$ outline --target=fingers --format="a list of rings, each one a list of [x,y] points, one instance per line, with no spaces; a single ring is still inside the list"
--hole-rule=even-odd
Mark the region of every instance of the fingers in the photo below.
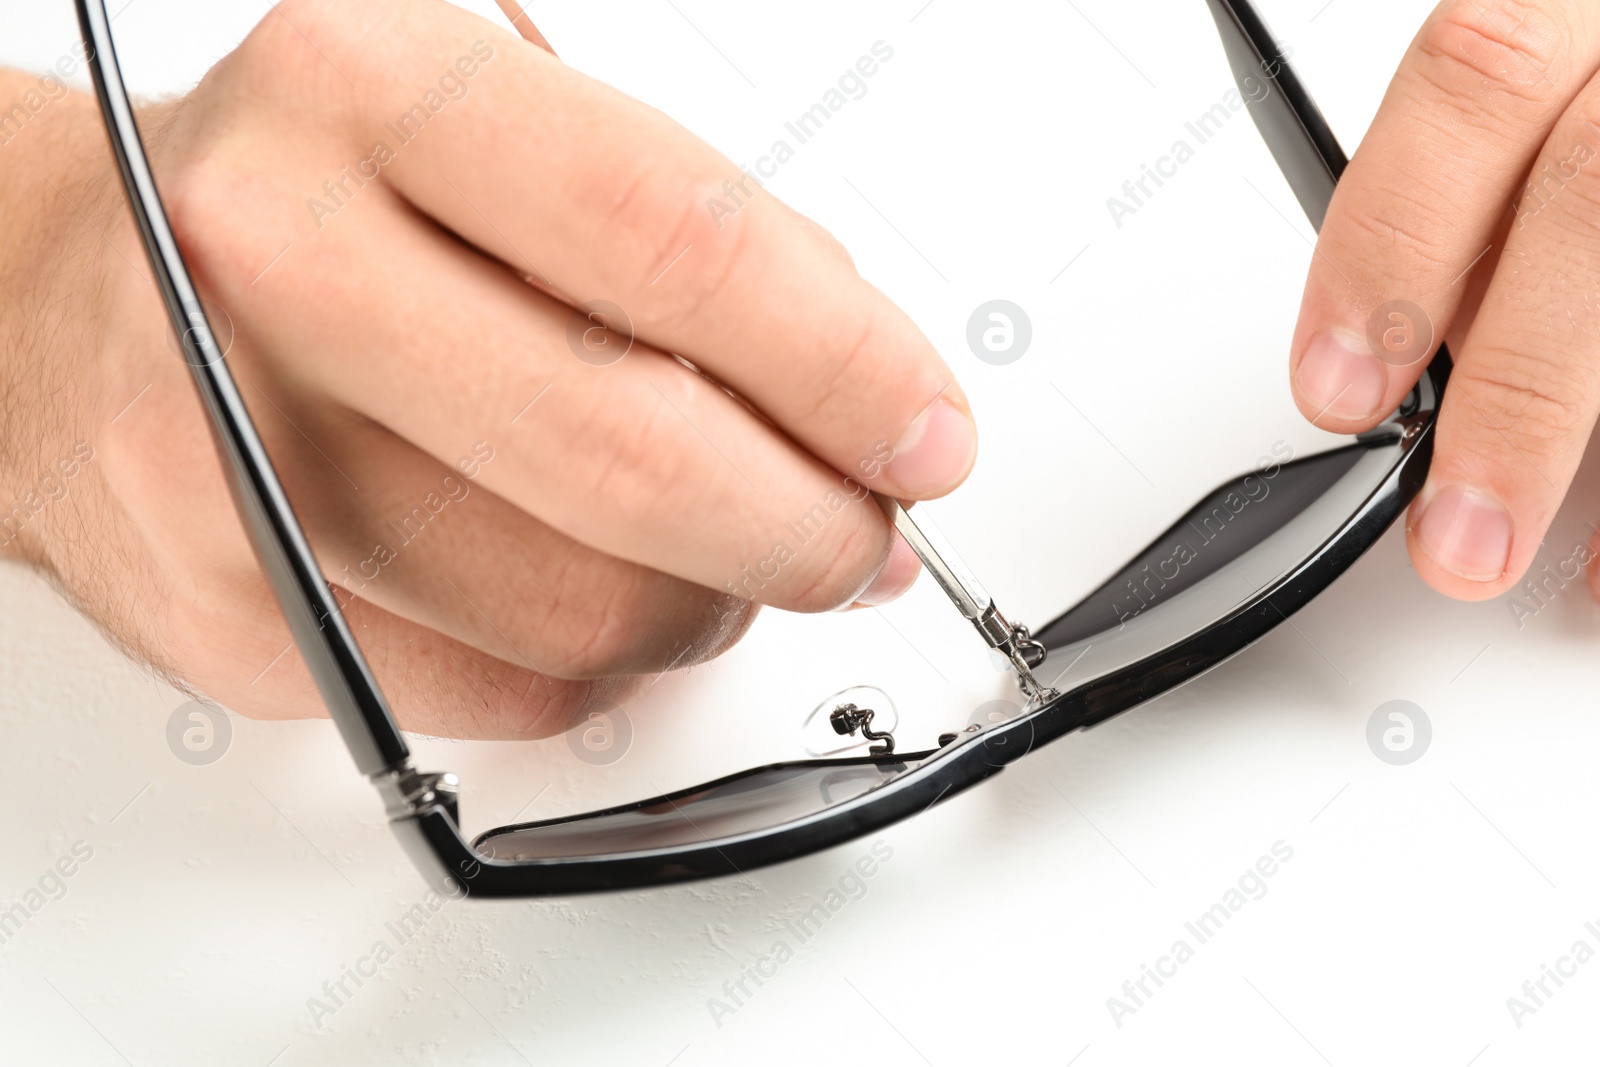
[[[804,447],[837,469],[902,498],[919,499],[945,494],[965,477],[975,458],[976,434],[963,393],[927,340],[907,317],[730,162],[666,117],[447,5],[429,3],[412,12],[420,27],[402,47],[350,49],[367,114],[380,121],[406,114],[436,70],[447,69],[475,40],[484,42],[470,90],[397,146],[382,175],[412,203],[480,248],[581,301],[603,299],[621,307],[634,334],[661,350],[682,354],[746,397]]]
[[[1496,230],[1505,223],[1506,210],[1558,119],[1600,64],[1600,22],[1590,5],[1571,0],[1448,0],[1436,9],[1407,52],[1375,120],[1339,184],[1321,231],[1290,353],[1295,399],[1302,412],[1326,429],[1349,433],[1368,428],[1398,405],[1459,313],[1471,267],[1491,252]]]
[[[141,397],[96,437],[94,463],[103,475],[106,498],[99,506],[104,528],[91,566],[81,562],[62,578],[76,600],[101,604],[97,614],[123,647],[246,716],[277,719],[322,716],[325,710],[231,504],[220,466],[210,460],[212,446],[200,405],[180,360],[167,354],[158,318],[132,318],[120,342],[158,354],[136,391]],[[563,731],[599,700],[624,700],[630,681],[566,681],[549,677],[382,609],[342,589],[338,595],[347,619],[404,728],[450,737],[538,738]],[[285,446],[283,436],[294,432],[275,419],[262,418],[270,449],[295,461],[284,466],[298,474],[313,467]]]
[[[1408,539],[1419,574],[1442,592],[1465,599],[1483,599],[1506,591],[1527,569],[1578,466],[1600,407],[1600,346],[1594,334],[1592,269],[1600,254],[1600,234],[1593,221],[1600,213],[1600,174],[1579,165],[1559,188],[1550,187],[1537,211],[1525,204],[1475,319],[1459,351],[1441,412],[1430,475],[1408,519]],[[1553,168],[1578,145],[1587,161],[1600,156],[1600,92],[1590,86],[1557,125],[1535,169]]]
[[[488,441],[474,441],[447,467],[363,417],[340,411],[320,413],[315,405],[299,405],[278,385],[251,382],[244,388],[328,577],[340,590],[511,663],[562,679],[585,679],[688,667],[722,653],[742,636],[756,615],[753,604],[604,554],[566,538],[481,486],[481,474],[497,457]]]
[[[345,616],[402,729],[437,736],[502,740],[536,739],[561,733],[583,718],[590,709],[623,702],[647,680],[641,676],[588,681],[556,680],[460,643],[443,634],[391,614],[357,597],[344,601]],[[163,652],[176,656],[184,679],[231,710],[252,718],[283,719],[327,716],[319,694],[258,574],[246,583],[256,597],[244,593],[227,601],[208,597],[196,602],[168,602],[168,638]]]
[[[248,717],[281,719],[320,716],[326,713],[231,505],[220,468],[207,460],[211,445],[197,397],[180,363],[160,341],[160,320],[148,320],[151,335],[139,338],[145,349],[160,352],[138,402],[127,409],[96,441],[95,461],[111,490],[102,512],[113,531],[94,543],[122,546],[91,569],[75,567],[68,584],[77,599],[110,603],[100,614],[127,649]],[[358,589],[360,594],[381,593],[427,620],[408,619],[353,594],[340,566],[327,567],[336,596],[403,728],[449,737],[539,738],[564,731],[598,703],[623,701],[645,677],[566,680],[530,668],[519,652],[505,644],[507,629],[518,625],[517,613],[487,591],[495,577],[526,572],[527,561],[511,551],[464,561],[494,566],[478,571],[458,560],[441,574],[490,610],[504,611],[499,650],[485,651],[442,631],[471,632],[471,626],[447,611],[434,610],[423,565],[404,575],[378,573]],[[245,384],[270,451],[281,460],[288,490],[316,539],[336,553],[341,539],[374,525],[373,516],[360,512],[347,526],[340,508],[360,494],[325,491],[319,487],[329,479],[343,482],[324,455],[250,384]],[[404,567],[407,557],[426,566],[448,563],[442,557],[451,516],[434,516],[432,527],[399,547],[389,565]],[[582,649],[583,638],[551,631],[528,635],[509,629],[522,650],[543,647]],[[570,593],[559,577],[505,583],[508,595],[539,599],[542,590]],[[355,479],[369,474],[350,453],[372,448],[370,440],[352,436],[349,450],[334,446],[332,456]],[[326,427],[276,398],[301,428],[332,443]],[[396,497],[376,482],[362,482],[362,495]],[[461,507],[493,498],[480,490],[448,506]],[[436,465],[426,469],[443,495]],[[583,607],[561,609],[575,619]]]
[[[798,610],[826,610],[860,598],[872,603],[905,590],[916,574],[915,563],[861,485],[828,469],[705,378],[640,342],[609,366],[585,362],[581,335],[592,325],[485,256],[418,220],[408,207],[379,188],[365,193],[356,215],[326,229],[316,249],[289,268],[251,277],[256,254],[269,259],[283,224],[265,207],[246,216],[231,209],[238,185],[257,169],[255,161],[212,162],[205,182],[193,181],[175,216],[193,260],[237,317],[253,322],[260,350],[294,355],[279,374],[361,412],[448,465],[479,439],[496,451],[477,483],[566,537],[620,559],[745,599]]]

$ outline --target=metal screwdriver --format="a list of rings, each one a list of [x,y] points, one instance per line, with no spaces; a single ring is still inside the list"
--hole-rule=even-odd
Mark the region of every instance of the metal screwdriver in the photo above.
[[[988,646],[1006,656],[1017,672],[1019,686],[1030,701],[1042,702],[1054,696],[1056,691],[1039,682],[1032,670],[1044,659],[1045,648],[1032,638],[1026,626],[1009,623],[976,577],[959,565],[959,557],[935,531],[932,537],[918,525],[908,512],[896,499],[880,494],[875,494],[880,505],[937,583],[966,619],[973,624]]]

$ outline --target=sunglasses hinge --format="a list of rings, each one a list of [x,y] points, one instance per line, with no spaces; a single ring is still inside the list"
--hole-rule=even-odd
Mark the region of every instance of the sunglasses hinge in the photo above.
[[[431,807],[441,807],[455,824],[460,825],[459,810],[460,782],[458,776],[450,772],[419,772],[408,763],[375,776],[373,781],[384,800],[386,812],[391,821],[415,817]]]

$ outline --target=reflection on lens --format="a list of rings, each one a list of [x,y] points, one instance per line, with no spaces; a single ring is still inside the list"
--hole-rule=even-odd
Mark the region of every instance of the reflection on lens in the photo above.
[[[857,759],[782,764],[761,768],[684,794],[588,816],[491,832],[479,841],[478,848],[487,857],[504,860],[530,860],[602,855],[689,846],[769,829],[810,817],[873,792],[921,765],[921,761]]]

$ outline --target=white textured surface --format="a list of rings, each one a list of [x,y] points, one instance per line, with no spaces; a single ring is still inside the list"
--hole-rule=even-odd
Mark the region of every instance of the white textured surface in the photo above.
[[[327,723],[235,723],[231,749],[211,767],[186,766],[167,749],[166,721],[184,698],[127,663],[32,574],[0,567],[0,910],[21,899],[80,840],[94,853],[0,950],[0,1026],[6,1063],[205,1064],[489,1063],[780,1064],[1504,1063],[1575,1062],[1589,1047],[1600,965],[1585,965],[1518,1029],[1505,1002],[1581,939],[1600,950],[1600,868],[1592,849],[1599,612],[1576,583],[1519,630],[1506,603],[1453,605],[1423,589],[1394,534],[1289,626],[1191,687],[1031,756],[990,783],[880,837],[893,856],[804,944],[785,926],[839,885],[870,841],[740,879],[566,902],[447,903],[403,945],[390,929],[424,894]],[[1102,203],[1228,86],[1200,3],[1077,4],[1157,86],[1152,88],[1071,8],[1030,4],[736,5],[648,3],[532,7],[568,60],[659,105],[746,163],[875,39],[891,41],[897,57],[772,187],[833,230],[950,357],[984,419],[985,455],[971,489],[931,510],[1005,604],[1042,619],[1208,486],[1281,438],[1317,447],[1288,411],[1281,364],[1307,248],[1239,177],[1297,218],[1244,118],[1119,232]],[[937,730],[1004,686],[927,587],[881,618],[767,619],[727,661],[664,681],[631,713],[636,733],[627,757],[603,771],[578,762],[563,739],[514,746],[418,741],[422,762],[462,773],[469,827],[578,809],[794,752],[795,725],[828,691],[864,681],[891,688],[908,723]],[[1347,144],[1354,144],[1426,3],[1273,3],[1266,9]],[[259,17],[264,5],[137,0],[117,22],[127,69],[146,91],[182,89]],[[963,347],[969,309],[999,294],[1031,311],[1036,349],[1011,368],[981,366]],[[71,45],[70,5],[0,14],[0,60],[42,69]],[[1372,710],[1396,697],[1417,702],[1433,721],[1432,749],[1406,768],[1379,762],[1364,739]],[[1186,929],[1281,840],[1294,854],[1203,946]],[[1118,1027],[1106,1002],[1183,937],[1195,953]],[[317,1020],[307,1003],[384,940],[396,952],[335,1014]],[[782,940],[798,951],[720,1023],[707,1005]],[[1548,561],[1561,560],[1600,510],[1593,487],[1578,490],[1549,539]],[[1072,396],[1104,438],[1057,401],[1053,385]],[[841,180],[847,177],[916,245],[912,247]],[[168,31],[188,39],[188,50],[155,51]]]

